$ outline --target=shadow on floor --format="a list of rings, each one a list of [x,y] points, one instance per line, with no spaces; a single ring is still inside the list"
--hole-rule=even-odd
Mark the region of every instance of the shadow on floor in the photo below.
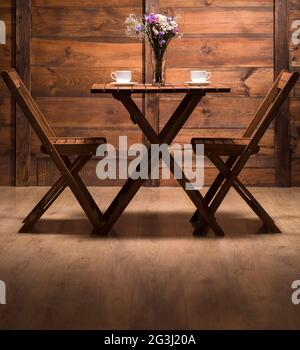
[[[124,214],[115,225],[108,238],[153,238],[157,239],[162,238],[183,238],[192,237],[194,228],[189,221],[193,213],[183,213],[179,212],[165,213],[134,213],[130,212]],[[42,219],[34,226],[33,233],[44,234],[62,234],[83,235],[88,235],[94,238],[104,238],[95,234],[94,235],[92,226],[88,220],[84,217],[75,219],[52,219],[48,218]],[[217,217],[218,222],[225,232],[226,236],[233,237],[240,237],[251,234],[260,234],[267,233],[261,224],[260,220],[254,217],[244,217],[236,216],[231,213],[220,213]],[[208,237],[214,237],[213,231],[209,231],[207,235],[199,238]]]

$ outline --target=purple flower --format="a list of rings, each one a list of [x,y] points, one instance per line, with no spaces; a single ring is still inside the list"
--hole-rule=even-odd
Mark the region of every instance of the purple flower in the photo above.
[[[141,32],[142,28],[142,25],[137,25],[135,28],[135,29],[137,33]]]
[[[161,36],[164,36],[166,34],[164,33],[166,32],[163,31],[159,32],[160,37]]]
[[[160,46],[162,46],[166,44],[166,41],[162,39],[162,40],[159,41]]]
[[[151,24],[153,24],[157,22],[157,16],[153,13],[151,13],[147,16],[145,16],[145,21]]]

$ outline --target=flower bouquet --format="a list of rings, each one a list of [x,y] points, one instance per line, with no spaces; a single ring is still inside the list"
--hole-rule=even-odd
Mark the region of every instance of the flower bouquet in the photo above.
[[[167,48],[171,40],[175,37],[180,37],[178,24],[176,18],[170,17],[160,14],[151,13],[145,15],[141,18],[132,14],[127,18],[125,22],[127,34],[132,35],[138,35],[142,39],[147,38],[152,48],[154,59],[154,65],[153,69],[154,73],[153,84],[162,85],[164,84],[164,56]]]

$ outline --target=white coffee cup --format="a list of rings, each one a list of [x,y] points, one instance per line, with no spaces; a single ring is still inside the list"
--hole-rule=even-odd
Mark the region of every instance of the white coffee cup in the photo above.
[[[111,73],[111,78],[115,81],[119,83],[127,83],[131,82],[132,76],[132,75],[131,71],[116,71]]]
[[[210,80],[212,74],[210,72],[204,71],[191,71],[191,78],[192,82],[199,83],[204,83]]]

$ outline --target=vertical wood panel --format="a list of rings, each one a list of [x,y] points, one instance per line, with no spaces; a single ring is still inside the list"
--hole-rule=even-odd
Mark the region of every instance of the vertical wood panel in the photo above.
[[[290,125],[289,106],[289,102],[286,102],[282,107],[280,112],[275,121],[275,150],[276,172],[276,182],[278,186],[287,187],[291,185],[291,161],[290,138]],[[288,23],[287,0],[275,0],[274,19],[274,65],[275,79],[282,69],[289,70],[288,36]]]
[[[145,112],[147,119],[156,132],[159,132],[159,94],[153,95],[145,95]],[[153,78],[153,68],[151,60],[152,50],[150,45],[146,39],[145,44],[145,56],[144,60],[145,68],[145,83],[151,83]],[[145,0],[145,13],[149,13],[151,12],[158,13],[160,8],[160,0]],[[159,180],[150,180],[145,182],[144,186],[159,186]],[[143,143],[149,145],[148,140],[143,136]]]
[[[15,184],[15,108],[7,88],[0,77],[0,186],[9,186]],[[0,0],[0,20],[4,21],[6,28],[6,44],[0,44],[0,71],[7,69],[14,65],[15,47],[15,4],[14,0]]]
[[[31,87],[30,59],[31,26],[31,0],[16,0],[16,67],[20,76],[29,90]],[[16,186],[26,186],[30,185],[31,159],[31,130],[28,122],[19,108],[17,106],[16,113]]]
[[[300,186],[300,81],[299,81],[291,96],[290,101],[291,134],[292,160],[292,186]],[[290,70],[300,71],[300,54],[299,56],[300,48],[300,44],[291,40],[292,34],[300,27],[294,28],[292,26],[293,23],[300,20],[300,0],[288,0],[289,18],[289,27],[290,31],[289,36],[290,45],[289,50],[289,58]],[[298,34],[297,38],[300,37]]]

